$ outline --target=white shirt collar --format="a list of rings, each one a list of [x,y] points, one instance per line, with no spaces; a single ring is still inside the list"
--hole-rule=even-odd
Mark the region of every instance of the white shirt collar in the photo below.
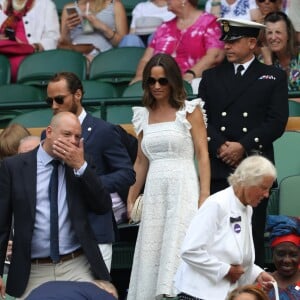
[[[252,59],[243,64],[240,64],[234,63],[234,67],[235,73],[236,74],[238,66],[241,65],[243,65],[244,69],[241,73],[243,75],[246,71],[255,58],[255,56],[253,56]]]
[[[87,114],[84,108],[82,108],[82,111],[78,117],[78,118],[80,122],[80,124],[82,124],[84,119],[85,119],[85,118]]]

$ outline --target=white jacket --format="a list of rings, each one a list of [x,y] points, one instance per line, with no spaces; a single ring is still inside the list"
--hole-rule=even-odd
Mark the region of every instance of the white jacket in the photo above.
[[[37,43],[41,43],[45,50],[55,49],[57,46],[58,40],[60,36],[58,15],[55,4],[50,0],[35,0],[34,5],[23,19],[26,34],[29,44]],[[0,0],[0,4],[2,8],[0,11],[0,25],[5,21],[7,17],[3,12],[3,8],[6,1],[4,0]]]
[[[238,238],[238,233],[234,231],[234,223],[230,223],[230,217],[236,217],[241,216],[241,210],[238,206],[232,187],[230,187],[209,197],[201,207],[192,221],[186,235],[182,248],[182,262],[175,276],[175,286],[181,292],[206,300],[224,300],[227,296],[228,292],[235,288],[235,287],[253,283],[257,277],[264,270],[254,264],[254,247],[252,239],[251,219],[252,213],[252,207],[247,206],[246,211],[248,221],[249,230],[251,237],[250,241],[252,257],[250,258],[251,264],[248,268],[245,268],[245,272],[236,284],[232,284],[225,277],[229,270],[231,264],[242,264],[243,260],[243,247]]]

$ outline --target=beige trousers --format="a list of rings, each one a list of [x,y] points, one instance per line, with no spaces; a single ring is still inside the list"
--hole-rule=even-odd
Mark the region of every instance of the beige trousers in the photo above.
[[[89,263],[84,254],[77,257],[68,261],[56,264],[31,264],[31,269],[28,283],[25,291],[21,298],[16,299],[22,300],[26,298],[30,293],[34,289],[40,285],[48,281],[56,281],[60,280],[65,281],[91,281],[94,279],[91,272]]]

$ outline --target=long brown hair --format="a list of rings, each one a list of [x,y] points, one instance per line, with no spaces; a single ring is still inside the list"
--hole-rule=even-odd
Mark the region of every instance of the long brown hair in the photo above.
[[[153,67],[157,66],[161,66],[165,71],[165,75],[168,80],[171,91],[169,101],[170,105],[175,108],[179,109],[184,106],[184,102],[187,96],[183,85],[183,81],[180,68],[176,62],[173,57],[167,54],[160,53],[153,56],[146,65],[143,72],[143,77],[142,86],[144,90],[144,94],[142,99],[144,106],[152,108],[155,104],[155,99],[151,93],[150,88],[147,82],[151,75],[151,71]]]
[[[288,17],[284,12],[274,12],[267,14],[267,15],[264,20],[265,24],[269,22],[271,23],[275,23],[279,21],[283,21],[286,25],[288,37],[287,46],[287,54],[293,57],[297,56],[298,52],[297,41],[296,32],[294,27],[291,21]],[[272,58],[273,62],[276,57],[276,56],[273,52],[273,56]]]

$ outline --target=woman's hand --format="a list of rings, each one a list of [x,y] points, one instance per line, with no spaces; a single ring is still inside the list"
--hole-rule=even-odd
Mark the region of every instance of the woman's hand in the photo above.
[[[68,15],[66,19],[66,25],[68,29],[69,30],[70,30],[76,27],[77,26],[81,23],[81,19],[79,15],[77,14],[79,13],[73,13],[69,15]]]
[[[266,272],[261,272],[257,278],[256,280],[260,285],[263,289],[264,291],[268,292],[273,288],[273,284],[270,282],[274,282],[275,280],[273,276]]]
[[[231,265],[231,266],[228,273],[227,273],[226,277],[231,283],[235,283],[236,281],[240,279],[240,277],[244,274],[244,270],[242,266],[240,265]]]

